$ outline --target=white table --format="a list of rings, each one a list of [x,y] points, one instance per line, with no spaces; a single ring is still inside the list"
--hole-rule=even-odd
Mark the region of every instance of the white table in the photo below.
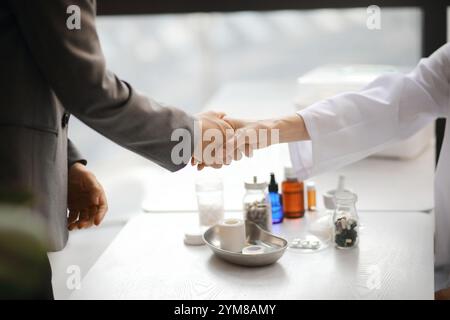
[[[361,226],[359,247],[351,250],[338,250],[331,247],[320,252],[311,254],[295,253],[290,248],[276,264],[260,268],[246,268],[227,263],[214,256],[206,246],[195,247],[185,246],[182,241],[186,225],[194,223],[196,218],[194,214],[142,214],[131,220],[84,278],[80,290],[74,291],[71,299],[373,299],[433,299],[433,215],[419,212],[360,212]],[[274,232],[285,235],[288,239],[294,237],[302,228],[303,220],[295,219],[276,226]]]
[[[433,208],[434,198],[433,186],[434,174],[434,148],[431,144],[423,154],[414,160],[404,161],[375,158],[371,157],[350,165],[338,171],[323,174],[313,178],[317,185],[319,207],[323,207],[321,199],[321,193],[335,188],[339,174],[344,174],[347,178],[347,186],[357,193],[359,200],[357,205],[360,210],[425,211]],[[193,168],[187,168],[174,174],[153,167],[142,174],[148,177],[147,196],[142,208],[147,212],[176,211],[192,211],[197,209],[194,186],[195,180],[200,176],[215,175],[223,177],[225,188],[225,209],[230,210],[241,210],[244,191],[244,180],[250,180],[254,174],[268,182],[270,172],[275,172],[279,183],[284,178],[283,167],[290,164],[288,146],[283,144],[256,151],[252,159],[244,159],[220,170],[206,169],[200,174]],[[293,102],[297,89],[294,80],[291,85],[281,82],[239,82],[224,86],[208,103],[204,110],[225,111],[229,116],[260,119],[293,114],[296,110]],[[173,201],[168,196],[176,195],[177,201]]]

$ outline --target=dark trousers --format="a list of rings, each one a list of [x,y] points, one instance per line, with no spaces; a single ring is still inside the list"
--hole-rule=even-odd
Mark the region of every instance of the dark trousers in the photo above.
[[[54,300],[53,290],[52,285],[52,272],[50,263],[47,254],[46,256],[46,270],[44,275],[43,273],[43,283],[42,288],[38,294],[39,295],[35,298],[37,299],[46,300]]]
[[[0,264],[2,264],[6,272],[0,272],[0,300],[54,300],[52,285],[52,272],[50,263],[46,251],[34,252],[32,259],[25,257],[19,253],[6,250],[2,250],[0,242]]]

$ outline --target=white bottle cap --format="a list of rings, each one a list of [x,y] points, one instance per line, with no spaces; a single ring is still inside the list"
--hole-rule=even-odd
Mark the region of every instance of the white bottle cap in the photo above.
[[[288,179],[297,179],[297,177],[295,171],[292,167],[285,167],[284,170],[285,178]]]
[[[196,229],[195,228],[192,230],[187,231],[189,232],[185,232],[184,241],[185,244],[188,245],[198,246],[199,245],[204,245],[205,243],[203,239],[203,234],[200,228]]]
[[[306,185],[307,189],[308,190],[314,190],[315,188],[315,183],[313,181],[309,181],[309,183],[308,181]]]

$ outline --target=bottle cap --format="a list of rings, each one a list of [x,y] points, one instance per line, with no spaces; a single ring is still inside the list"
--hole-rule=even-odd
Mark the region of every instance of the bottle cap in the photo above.
[[[315,183],[313,181],[309,181],[309,183],[308,181],[306,185],[307,189],[308,190],[314,190],[315,188]]]
[[[279,190],[277,182],[276,182],[274,173],[271,173],[270,176],[270,183],[268,187],[269,192],[273,192],[278,193],[278,189]]]
[[[297,179],[297,177],[295,173],[295,170],[291,167],[285,167],[284,170],[285,178],[288,179]]]
[[[259,183],[257,181],[257,177],[255,176],[253,177],[253,181],[252,183],[246,182],[245,185],[245,189],[250,190],[263,190],[267,187],[267,183],[263,182]]]
[[[184,242],[187,245],[199,246],[197,245],[204,245],[205,243],[203,239],[203,233],[201,229],[199,228],[194,228],[191,230],[185,231]]]

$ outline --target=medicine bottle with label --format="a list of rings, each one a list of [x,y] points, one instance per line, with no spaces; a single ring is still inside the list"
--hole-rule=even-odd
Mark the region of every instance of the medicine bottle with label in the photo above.
[[[287,218],[300,218],[304,216],[305,209],[304,198],[304,183],[298,180],[293,169],[290,167],[285,167],[285,179],[282,183],[282,201],[284,216]]]

